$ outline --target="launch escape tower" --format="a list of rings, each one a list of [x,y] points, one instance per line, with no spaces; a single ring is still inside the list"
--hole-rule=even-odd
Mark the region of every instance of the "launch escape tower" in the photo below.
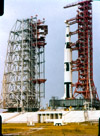
[[[48,32],[48,30],[47,25],[44,25],[45,21],[45,19],[41,20],[37,19],[37,16],[33,17],[29,19],[17,20],[11,31],[10,30],[8,45],[6,57],[4,73],[3,82],[2,93],[3,103],[3,107],[8,109],[11,110],[25,110],[30,111],[35,110],[40,108],[41,100],[42,97],[45,97],[45,80],[46,82],[45,75],[45,44],[46,46],[45,38]]]
[[[70,4],[64,7],[65,8],[73,7],[74,6],[78,6],[77,14],[75,18],[71,18],[71,19],[65,21],[66,27],[66,37],[64,53],[64,91],[65,91],[63,99],[65,100],[55,100],[55,106],[56,105],[59,107],[67,107],[71,106],[76,107],[78,104],[80,108],[81,107],[83,106],[85,102],[89,102],[92,107],[100,108],[99,98],[94,84],[93,77],[93,53],[92,28],[92,3],[91,5],[92,0],[83,0],[81,1],[76,3]],[[74,71],[77,71],[78,73],[78,81],[75,83],[72,82],[72,75]],[[70,32],[70,26],[76,24],[78,25],[78,29],[72,32]],[[78,57],[77,59],[73,61],[72,58],[72,52],[73,52],[76,51],[78,52]],[[75,43],[72,43],[71,41],[71,37],[76,34],[78,35],[78,38]],[[51,107],[53,102],[54,103],[51,99],[50,101],[50,102]]]

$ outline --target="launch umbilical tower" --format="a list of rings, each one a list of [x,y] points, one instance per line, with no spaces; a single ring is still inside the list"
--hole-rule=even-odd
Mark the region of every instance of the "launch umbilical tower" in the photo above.
[[[99,100],[96,89],[94,84],[93,77],[93,44],[92,37],[93,39],[92,32],[92,7],[91,0],[84,0],[74,4],[65,6],[64,8],[72,7],[73,6],[78,5],[77,15],[76,17],[69,20],[66,20],[67,24],[69,24],[69,26],[77,23],[78,24],[78,28],[77,30],[73,32],[69,32],[68,38],[76,34],[78,34],[78,38],[76,42],[74,43],[70,42],[66,43],[69,44],[69,48],[73,51],[72,52],[76,50],[77,52],[78,50],[78,57],[74,62],[72,59],[72,62],[70,64],[72,68],[71,70],[72,72],[77,71],[78,71],[78,80],[74,85],[72,82],[72,87],[75,87],[75,89],[73,93],[73,98],[76,98],[79,94],[85,99],[92,99]]]
[[[64,54],[64,94],[63,98],[59,100],[55,100],[55,105],[59,107],[68,107],[72,106],[76,108],[77,106],[81,108],[83,107],[85,103],[87,103],[91,106],[88,107],[94,107],[98,109],[100,108],[100,104],[99,99],[95,85],[93,79],[93,45],[92,26],[92,0],[80,0],[79,2],[73,3],[66,6],[63,8],[69,8],[74,6],[78,6],[77,13],[76,17],[69,19],[65,21],[66,27],[65,43]],[[78,79],[74,84],[73,81],[73,74],[76,70],[78,74]],[[77,28],[77,29],[71,32],[70,29],[71,26],[75,24],[77,24]],[[73,61],[73,54],[75,51],[77,52],[78,56],[76,60],[74,59]],[[75,42],[72,42],[72,37],[73,35],[77,35],[77,38]],[[50,104],[52,107],[53,103],[53,100],[50,100]],[[76,26],[74,27],[75,29],[76,27]]]
[[[3,107],[6,108],[13,110],[17,109],[18,110],[31,110],[39,109],[41,104],[41,98],[46,96],[45,95],[45,80],[46,82],[45,75],[45,44],[46,46],[45,38],[46,34],[47,36],[48,30],[47,25],[44,25],[45,21],[45,19],[41,20],[37,19],[37,16],[28,19],[18,20],[16,22],[11,31],[10,31],[8,44],[6,57],[4,73],[3,82],[2,93],[3,103]]]

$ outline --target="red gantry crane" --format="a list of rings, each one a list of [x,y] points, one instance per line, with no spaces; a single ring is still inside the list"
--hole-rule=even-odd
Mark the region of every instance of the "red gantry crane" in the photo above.
[[[77,50],[78,52],[78,58],[74,61],[72,61],[72,72],[77,71],[78,71],[78,81],[74,84],[71,85],[74,87],[75,87],[75,89],[73,93],[73,98],[77,98],[77,97],[80,93],[84,99],[92,99],[99,100],[99,98],[96,89],[93,79],[93,43],[92,38],[93,40],[92,31],[92,3],[91,5],[92,0],[83,0],[81,1],[76,3],[70,4],[64,7],[65,8],[73,7],[74,6],[78,5],[78,8],[76,17],[66,21],[69,22],[70,25],[72,25],[76,23],[78,24],[78,29],[75,31],[70,33],[71,36],[77,34],[78,34],[78,38],[75,43],[70,43],[70,44],[72,51]]]
[[[92,25],[92,0],[80,0],[80,1],[65,6],[64,8],[70,8],[76,6],[78,6],[76,17],[69,19],[65,21],[66,27],[66,38],[64,52],[64,95],[62,99],[51,99],[50,102],[50,106],[54,108],[57,107],[65,107],[67,108],[71,106],[77,109],[82,109],[84,105],[88,104],[88,107],[93,107],[97,109],[100,109],[100,103],[96,88],[93,79],[93,44]],[[76,83],[73,83],[72,76],[74,72],[78,71],[78,79]],[[77,24],[77,30],[75,30],[72,32],[70,32],[70,27],[75,24]],[[72,53],[74,52],[77,51],[78,55],[77,59],[75,60],[73,60]],[[76,35],[77,33],[77,37],[78,37],[74,43],[73,43],[71,39],[73,35]]]

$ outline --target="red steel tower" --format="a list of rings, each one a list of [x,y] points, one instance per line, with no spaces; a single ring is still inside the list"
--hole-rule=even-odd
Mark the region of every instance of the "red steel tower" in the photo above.
[[[71,51],[77,50],[78,54],[78,58],[74,61],[72,61],[72,72],[77,71],[78,71],[78,81],[74,84],[72,84],[72,87],[76,89],[73,92],[73,98],[77,98],[79,94],[81,95],[83,99],[88,99],[99,100],[99,99],[95,86],[93,79],[93,47],[92,24],[92,0],[85,0],[77,3],[71,4],[64,7],[64,8],[68,8],[74,6],[78,6],[77,14],[76,17],[66,21],[70,24],[68,25],[72,25],[76,23],[78,24],[78,29],[76,31],[72,32],[70,32],[70,36],[75,35],[73,34],[78,34],[78,38],[75,43],[70,42],[70,48],[73,50]]]

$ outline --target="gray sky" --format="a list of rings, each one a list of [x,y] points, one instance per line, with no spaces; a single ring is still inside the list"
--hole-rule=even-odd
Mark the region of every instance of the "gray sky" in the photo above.
[[[49,25],[48,26],[48,34],[46,38],[47,45],[46,46],[46,54],[45,58],[46,62],[46,80],[47,78],[46,85],[46,97],[44,103],[47,103],[52,96],[57,96],[60,98],[63,96],[64,92],[64,86],[63,81],[64,83],[63,77],[64,79],[63,68],[64,49],[65,37],[65,26],[64,21],[67,19],[74,17],[76,13],[76,8],[64,9],[62,8],[67,4],[67,0],[5,0],[5,8],[4,15],[0,17],[0,91],[1,89],[2,81],[4,69],[4,64],[6,53],[8,37],[9,37],[9,33],[14,24],[17,19],[21,19],[30,18],[31,16],[35,16],[37,14],[39,19],[41,19],[45,18],[46,22],[45,24]],[[94,81],[99,95],[100,97],[100,74],[99,70],[100,66],[100,2],[93,2],[93,48],[94,76]],[[68,0],[68,2],[71,2],[76,0]]]

